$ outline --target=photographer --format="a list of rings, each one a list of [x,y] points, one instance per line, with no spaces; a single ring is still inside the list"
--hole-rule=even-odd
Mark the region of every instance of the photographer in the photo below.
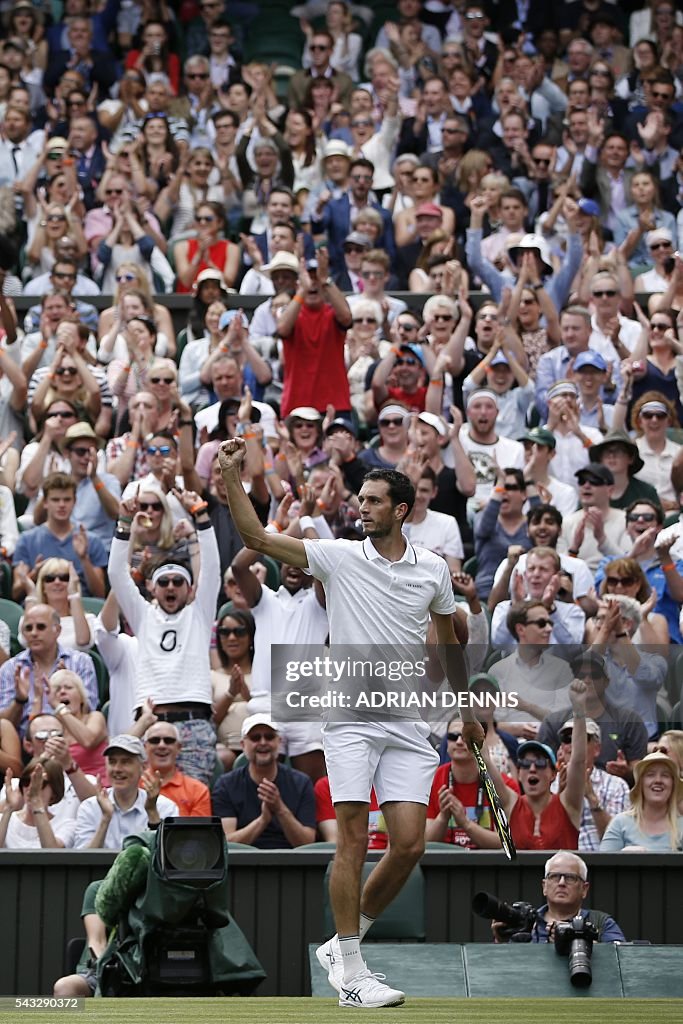
[[[577,916],[587,919],[597,928],[600,942],[610,942],[625,941],[625,937],[615,920],[604,912],[584,908],[582,904],[588,893],[587,865],[578,855],[561,850],[546,861],[542,890],[547,902],[535,911],[535,921],[531,930],[531,942],[540,943],[554,942],[555,923],[562,921],[570,922]],[[510,942],[510,928],[508,924],[494,920],[491,925],[495,943]]]

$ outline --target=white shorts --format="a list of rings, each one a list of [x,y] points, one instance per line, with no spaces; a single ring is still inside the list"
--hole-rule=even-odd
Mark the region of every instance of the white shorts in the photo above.
[[[320,722],[309,722],[287,722],[280,724],[281,734],[281,752],[290,757],[294,757],[323,749],[322,726]]]
[[[332,802],[369,802],[373,784],[379,805],[389,801],[412,802],[427,805],[435,772],[439,762],[438,754],[429,742],[430,726],[421,720],[402,720],[389,723],[326,723],[323,727],[323,746],[328,772]]]

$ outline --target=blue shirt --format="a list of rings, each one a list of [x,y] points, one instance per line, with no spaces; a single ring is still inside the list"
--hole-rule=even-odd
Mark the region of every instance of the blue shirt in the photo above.
[[[249,764],[220,776],[212,792],[213,813],[223,818],[236,818],[238,829],[242,829],[261,815],[261,802],[258,797],[257,786],[249,773]],[[279,763],[275,782],[283,802],[301,825],[316,829],[315,799],[311,780],[306,774]],[[262,849],[292,849],[290,844],[275,814],[265,829],[251,844]]]
[[[17,667],[28,667],[30,672],[29,698],[27,704],[23,706],[19,730],[21,735],[25,735],[29,713],[33,706],[35,680],[33,659],[30,651],[24,650],[0,666],[0,711],[12,705],[15,693],[15,671]],[[51,671],[47,673],[48,677],[56,670],[60,661],[66,669],[75,672],[81,679],[84,685],[91,710],[97,708],[99,703],[97,681],[93,662],[89,655],[58,644],[55,662]],[[54,710],[49,704],[44,694],[42,706],[42,713],[53,714]]]
[[[14,564],[22,561],[33,567],[40,555],[45,560],[51,557],[65,559],[73,563],[80,580],[84,596],[90,596],[82,564],[74,550],[72,533],[63,539],[58,539],[46,525],[40,525],[21,534],[14,552]],[[108,562],[108,555],[102,543],[95,535],[88,533],[88,555],[93,566],[105,568]]]
[[[89,534],[101,542],[104,549],[108,553],[114,533],[116,521],[108,516],[89,477],[86,477],[77,484],[76,501],[72,517],[74,522],[85,527]],[[109,492],[118,500],[121,496],[121,485],[119,481],[112,473],[99,474],[99,478]]]

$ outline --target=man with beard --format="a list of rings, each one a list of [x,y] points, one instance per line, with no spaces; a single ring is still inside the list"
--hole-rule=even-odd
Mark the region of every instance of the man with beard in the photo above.
[[[495,465],[521,469],[524,462],[524,450],[519,442],[499,435],[496,431],[496,422],[498,414],[498,396],[491,390],[482,388],[474,391],[468,396],[466,409],[467,423],[460,429],[460,442],[474,467],[476,478],[476,487],[473,502],[477,512],[489,501],[497,474]]]

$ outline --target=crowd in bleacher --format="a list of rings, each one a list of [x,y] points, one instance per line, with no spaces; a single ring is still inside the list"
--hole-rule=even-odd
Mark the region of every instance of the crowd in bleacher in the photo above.
[[[417,491],[404,536],[447,560],[457,601],[456,633],[468,650],[473,690],[522,696],[522,704],[487,713],[487,753],[524,848],[682,849],[683,526],[683,256],[683,16],[671,0],[638,3],[399,0],[393,10],[314,0],[292,10],[280,3],[144,0],[0,4],[0,767],[5,775],[0,846],[119,847],[123,835],[167,813],[219,813],[229,840],[273,848],[335,838],[319,722],[279,722],[272,715],[270,645],[327,642],[324,596],[304,573],[246,550],[232,520],[217,455],[222,441],[240,435],[248,447],[243,480],[258,516],[270,531],[363,541],[357,494],[368,469],[400,469]],[[427,840],[477,848],[500,845],[457,724],[444,718],[431,726],[442,755],[430,802]],[[372,804],[370,844],[387,843],[380,807]],[[577,675],[591,691],[580,709],[569,686]],[[572,745],[573,722],[587,714],[587,741]]]

